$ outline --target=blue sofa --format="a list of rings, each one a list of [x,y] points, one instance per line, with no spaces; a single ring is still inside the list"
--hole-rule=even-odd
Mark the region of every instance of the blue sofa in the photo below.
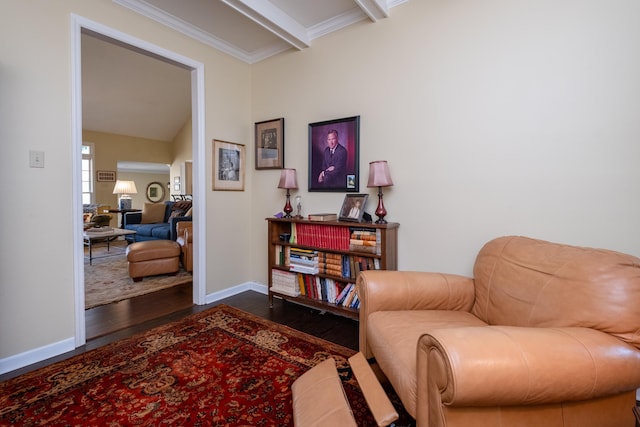
[[[127,240],[131,242],[136,241],[136,242],[152,240],[171,240],[175,241],[177,238],[176,224],[181,221],[192,221],[192,216],[176,216],[171,213],[175,211],[184,213],[187,209],[187,203],[183,202],[165,201],[165,207],[164,220],[160,223],[141,223],[142,217],[142,212],[129,212],[124,214],[124,228],[130,230],[136,231],[136,235],[126,236]]]

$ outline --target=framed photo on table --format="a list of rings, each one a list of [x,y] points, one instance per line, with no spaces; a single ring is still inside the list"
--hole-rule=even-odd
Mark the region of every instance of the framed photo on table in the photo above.
[[[308,179],[309,191],[324,192],[359,192],[359,135],[360,115],[346,118],[314,123],[309,123],[309,175]]]
[[[245,163],[246,156],[245,151],[245,145],[213,139],[213,190],[244,191]]]
[[[367,199],[368,199],[368,194],[346,194],[341,208],[338,220],[343,221],[362,222],[362,219]]]
[[[284,118],[269,120],[255,123],[255,169],[280,169],[284,168]]]

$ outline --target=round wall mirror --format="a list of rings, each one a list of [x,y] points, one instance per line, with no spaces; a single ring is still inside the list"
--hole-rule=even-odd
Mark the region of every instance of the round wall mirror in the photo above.
[[[148,184],[146,191],[146,196],[149,201],[153,203],[157,203],[163,201],[165,198],[165,189],[163,185],[159,182],[152,182]]]

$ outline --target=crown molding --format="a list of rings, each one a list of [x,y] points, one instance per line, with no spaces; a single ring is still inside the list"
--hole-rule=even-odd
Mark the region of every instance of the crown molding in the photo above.
[[[350,10],[306,29],[282,10],[276,7],[272,3],[261,0],[220,0],[225,4],[257,23],[278,37],[280,41],[258,50],[249,52],[225,41],[187,22],[168,13],[144,0],[112,0],[114,3],[134,11],[144,16],[246,63],[253,64],[293,48],[300,50],[310,47],[311,40],[318,38],[351,25],[368,18],[374,22],[388,17],[390,9],[409,0],[355,0],[358,6]]]

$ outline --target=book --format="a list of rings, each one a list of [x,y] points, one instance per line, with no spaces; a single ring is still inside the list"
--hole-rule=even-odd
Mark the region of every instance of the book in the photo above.
[[[337,221],[338,218],[336,213],[317,213],[315,214],[310,214],[308,215],[308,219],[314,221]]]

